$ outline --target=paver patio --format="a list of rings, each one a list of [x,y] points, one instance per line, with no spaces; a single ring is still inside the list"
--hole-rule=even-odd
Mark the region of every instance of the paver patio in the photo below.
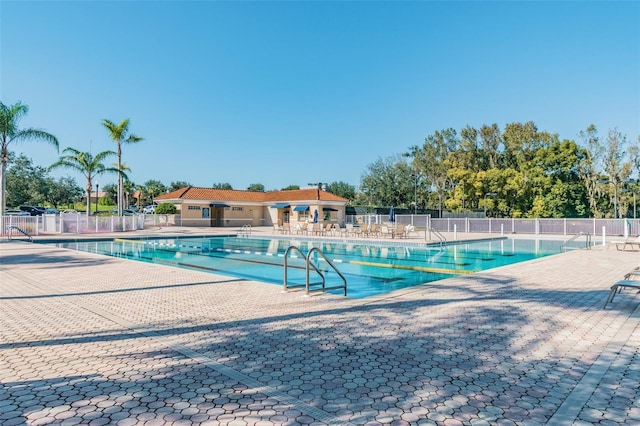
[[[319,424],[437,424],[441,425],[640,424],[640,296],[631,291],[622,292],[606,310],[601,309],[611,284],[640,263],[639,253],[602,249],[580,250],[470,275],[448,279],[368,299],[353,300],[329,295],[306,297],[300,292],[283,292],[279,286],[20,242],[1,242],[0,247],[0,418],[1,424],[110,424],[133,425],[189,424]]]

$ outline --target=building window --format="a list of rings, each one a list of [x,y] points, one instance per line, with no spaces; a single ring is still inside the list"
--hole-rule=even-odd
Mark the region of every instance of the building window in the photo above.
[[[189,205],[188,208],[188,210],[201,210],[201,206],[197,206]]]
[[[243,211],[243,207],[232,207],[232,211]]]
[[[311,219],[308,209],[307,211],[303,211],[299,212],[298,217],[298,221],[300,222],[310,220],[310,217]]]

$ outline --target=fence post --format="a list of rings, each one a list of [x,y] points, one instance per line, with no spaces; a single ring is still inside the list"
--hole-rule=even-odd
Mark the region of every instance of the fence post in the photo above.
[[[457,224],[454,224],[454,231],[453,229],[454,237],[454,241],[457,240]]]
[[[567,219],[565,218],[563,220],[564,230],[564,234],[566,237],[567,233]]]
[[[501,224],[501,236],[504,236],[504,224]]]
[[[602,245],[605,246],[606,246],[606,226],[602,226]]]

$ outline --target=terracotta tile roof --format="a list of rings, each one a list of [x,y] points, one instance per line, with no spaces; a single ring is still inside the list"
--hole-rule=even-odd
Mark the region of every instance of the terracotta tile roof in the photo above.
[[[293,190],[273,191],[265,193],[265,201],[318,201],[316,200],[325,201],[330,201],[347,202],[347,199],[331,193],[317,189],[300,189],[298,190]]]
[[[257,192],[242,190],[229,190],[195,187],[186,187],[154,198],[159,201],[180,199],[189,200],[197,200],[236,201],[259,202],[301,201],[327,201],[348,202],[347,199],[331,193],[317,189],[307,189],[261,192]]]

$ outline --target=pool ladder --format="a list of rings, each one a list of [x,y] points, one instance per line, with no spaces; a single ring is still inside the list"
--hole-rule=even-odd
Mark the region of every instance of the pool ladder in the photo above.
[[[8,236],[8,240],[11,240],[13,235],[13,230],[15,230],[27,237],[30,242],[33,242],[33,238],[31,234],[21,228],[17,226],[9,226],[7,229]]]
[[[442,245],[446,245],[446,237],[434,228],[428,228],[429,235],[431,233],[432,233],[439,239],[439,243],[442,247]],[[426,237],[426,232],[425,234],[425,239]]]
[[[565,252],[569,249],[568,244],[573,241],[577,239],[581,236],[585,236],[586,238],[585,245],[586,243],[586,249],[590,250],[591,248],[592,243],[591,234],[587,232],[580,232],[575,235],[566,241],[565,241],[561,247]]]
[[[247,237],[251,235],[251,225],[249,224],[245,224],[238,230],[237,235]]]
[[[284,290],[304,287],[307,295],[314,293],[326,292],[330,290],[339,289],[343,289],[345,297],[347,294],[347,281],[343,274],[341,273],[333,263],[319,248],[313,247],[305,257],[304,253],[296,246],[291,246],[286,249],[284,256]],[[288,260],[290,252],[297,252],[301,257],[305,259],[306,279],[305,284],[288,285]],[[313,253],[318,253],[337,274],[342,280],[343,284],[337,286],[327,287],[325,275],[322,272],[312,261],[311,257]],[[310,270],[313,269],[321,278],[321,282],[310,283]]]

